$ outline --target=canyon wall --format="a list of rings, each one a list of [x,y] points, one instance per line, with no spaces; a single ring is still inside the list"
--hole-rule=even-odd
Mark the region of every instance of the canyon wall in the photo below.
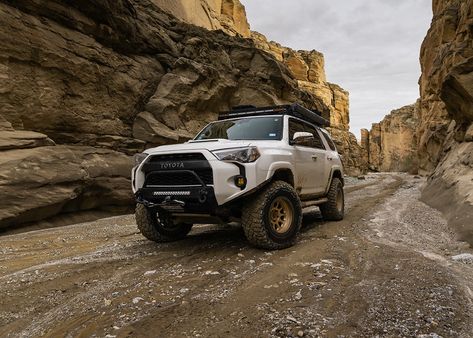
[[[239,35],[245,37],[250,37],[250,27],[248,23],[244,6],[237,0],[187,0],[183,1],[169,0],[152,0],[158,7],[185,22],[191,24],[211,30],[216,30],[220,29],[231,35]]]
[[[330,120],[331,126],[328,130],[332,135],[343,160],[345,170],[349,175],[356,176],[366,172],[368,165],[362,155],[363,150],[358,143],[355,136],[349,130],[349,93],[338,85],[327,82],[325,71],[325,63],[323,54],[315,50],[309,51],[300,50],[296,51],[290,48],[282,46],[274,41],[268,41],[265,36],[257,32],[252,32],[252,37],[257,47],[268,52],[287,67],[293,78],[297,80],[299,88],[321,99],[328,110],[323,114],[326,119]]]
[[[369,169],[373,171],[393,171],[417,173],[418,169],[417,134],[416,132],[418,124],[418,105],[414,104],[394,110],[379,123],[374,123],[370,131],[363,129],[362,134],[361,145],[364,152],[363,156],[367,159],[369,165]]]
[[[220,18],[220,25],[207,24],[205,17],[184,16],[179,19],[169,13],[192,13],[192,7],[171,7],[175,3],[162,0],[119,0],[111,2],[104,0],[65,2],[57,0],[48,2],[1,0],[0,5],[0,127],[0,228],[40,220],[64,213],[95,210],[121,210],[132,205],[130,182],[131,155],[148,147],[187,140],[220,112],[240,104],[266,105],[299,102],[331,119],[342,135],[337,142],[348,147],[354,143],[348,133],[348,94],[338,87],[325,83],[322,60],[315,51],[305,59],[310,68],[307,79],[299,80],[294,73],[296,68],[272,54],[259,48],[253,39],[246,39],[246,18],[241,17],[243,8],[236,0],[208,1],[195,2],[195,6],[213,9],[211,18]],[[319,84],[323,87],[323,93],[309,87]],[[304,58],[305,53],[296,53]]]
[[[451,222],[469,242],[473,244],[473,45],[473,0],[433,0],[433,22],[422,45],[421,56],[422,75],[420,80],[421,102],[419,132],[419,144],[420,166],[425,173],[432,173],[423,192],[424,200],[443,211],[449,216]]]

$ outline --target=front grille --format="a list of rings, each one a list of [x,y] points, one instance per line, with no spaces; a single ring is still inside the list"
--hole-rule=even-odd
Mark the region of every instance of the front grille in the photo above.
[[[157,172],[152,172],[147,175],[145,183],[145,187],[158,186],[186,186],[201,185],[201,183],[195,175],[188,171],[174,171],[170,172],[162,171]],[[201,179],[206,185],[213,185],[213,176],[211,168],[201,168],[193,170]]]
[[[151,156],[149,162],[153,163],[154,162],[176,161],[206,161],[206,160],[205,156],[201,153],[185,153],[181,154],[171,154],[155,155]]]
[[[201,186],[202,182],[208,185],[213,185],[213,173],[210,164],[202,153],[197,152],[195,153],[169,154],[162,154],[152,155],[150,159],[143,167],[143,171],[146,175],[145,186],[149,187],[158,186]]]

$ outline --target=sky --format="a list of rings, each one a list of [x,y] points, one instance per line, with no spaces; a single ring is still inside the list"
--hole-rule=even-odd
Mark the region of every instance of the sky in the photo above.
[[[267,38],[297,50],[317,50],[325,54],[325,67],[328,81],[339,85],[350,92],[350,129],[359,139],[361,127],[370,129],[372,123],[381,121],[390,111],[415,102],[419,96],[418,80],[420,75],[419,55],[420,47],[430,25],[432,17],[431,0],[239,0],[245,5],[251,29],[264,34]]]

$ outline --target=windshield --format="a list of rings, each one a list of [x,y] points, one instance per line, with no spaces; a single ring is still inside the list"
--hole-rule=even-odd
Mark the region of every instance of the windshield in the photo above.
[[[226,120],[212,123],[207,126],[200,134],[196,136],[195,140],[217,139],[240,140],[282,140],[283,120],[282,116],[273,116],[271,117],[266,117],[246,118],[231,120]]]

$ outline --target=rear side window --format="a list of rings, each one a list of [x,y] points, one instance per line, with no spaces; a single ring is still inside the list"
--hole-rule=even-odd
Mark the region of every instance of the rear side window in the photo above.
[[[336,148],[334,143],[330,137],[330,136],[323,132],[322,133],[327,142],[329,146],[332,151],[336,151]]]

